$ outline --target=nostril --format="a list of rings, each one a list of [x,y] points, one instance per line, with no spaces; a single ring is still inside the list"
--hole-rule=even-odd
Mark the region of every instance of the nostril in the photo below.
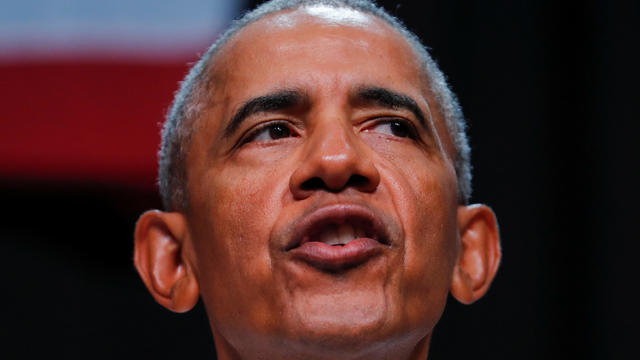
[[[353,174],[349,179],[346,185],[347,186],[351,186],[357,188],[361,188],[366,187],[369,183],[369,179],[366,177],[362,175],[357,174]]]
[[[327,187],[323,180],[318,177],[314,177],[305,181],[301,184],[301,189],[305,191],[327,189]]]
[[[300,188],[304,191],[323,190],[327,191],[332,192],[340,191],[347,187],[353,187],[358,189],[367,187],[371,181],[367,177],[359,174],[355,174],[350,176],[347,182],[334,187],[328,185],[322,178],[318,177],[314,177],[303,182]]]

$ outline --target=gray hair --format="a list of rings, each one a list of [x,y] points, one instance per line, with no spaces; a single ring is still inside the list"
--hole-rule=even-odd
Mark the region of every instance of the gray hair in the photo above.
[[[189,71],[176,93],[162,130],[162,141],[159,153],[159,177],[158,181],[163,204],[166,210],[181,211],[188,209],[189,203],[187,188],[186,159],[194,130],[194,124],[207,104],[204,99],[210,88],[210,75],[213,65],[212,59],[233,36],[246,26],[271,14],[294,9],[301,7],[318,5],[351,9],[372,15],[384,21],[400,33],[412,46],[421,60],[423,69],[429,81],[430,89],[444,118],[447,128],[453,139],[456,152],[455,157],[455,168],[458,186],[458,202],[467,204],[471,194],[471,177],[470,150],[466,134],[466,122],[455,94],[450,90],[444,75],[417,36],[406,28],[400,20],[390,14],[370,0],[271,0],[246,13],[232,24]]]

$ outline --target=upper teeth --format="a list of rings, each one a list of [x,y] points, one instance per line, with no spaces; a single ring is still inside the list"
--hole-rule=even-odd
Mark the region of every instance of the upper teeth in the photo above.
[[[352,225],[344,223],[346,224],[334,225],[330,225],[321,231],[317,236],[317,241],[325,243],[329,245],[346,245],[351,241],[357,238],[366,237],[365,232],[359,228],[354,228]]]

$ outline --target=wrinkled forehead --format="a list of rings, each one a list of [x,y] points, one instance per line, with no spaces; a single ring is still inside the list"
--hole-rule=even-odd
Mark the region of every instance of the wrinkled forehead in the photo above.
[[[288,36],[292,33],[298,33],[300,38],[313,34],[317,37],[324,36],[328,38],[336,34],[351,36],[354,44],[365,43],[365,36],[370,42],[373,38],[380,46],[392,44],[393,48],[388,48],[388,52],[407,54],[407,65],[423,74],[420,57],[413,45],[396,29],[382,19],[372,14],[349,8],[328,5],[316,4],[278,12],[266,16],[246,26],[236,33],[220,51],[211,70],[215,71],[228,65],[228,61],[234,62],[245,53],[249,53],[259,42],[278,46],[282,45],[283,36]],[[322,57],[328,54],[317,54]]]

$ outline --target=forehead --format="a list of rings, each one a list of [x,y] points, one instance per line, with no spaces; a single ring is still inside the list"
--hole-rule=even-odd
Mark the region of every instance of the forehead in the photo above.
[[[226,86],[225,92],[232,91],[234,86],[248,93],[265,91],[264,85],[305,87],[304,81],[318,85],[330,80],[346,82],[361,81],[396,83],[411,83],[425,89],[420,63],[413,48],[401,34],[384,21],[374,16],[356,10],[323,6],[311,6],[272,14],[249,25],[237,33],[225,46],[214,60],[212,75],[214,88],[221,85]]]

